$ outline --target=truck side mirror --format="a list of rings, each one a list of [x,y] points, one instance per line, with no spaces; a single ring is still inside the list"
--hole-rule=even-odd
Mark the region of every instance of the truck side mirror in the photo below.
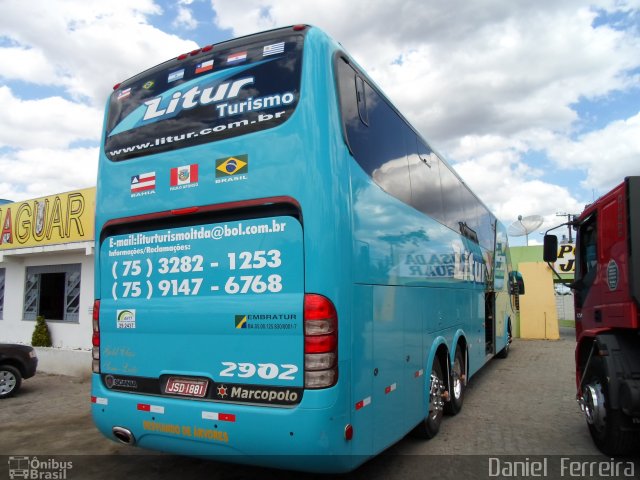
[[[553,235],[545,235],[544,237],[543,254],[543,258],[545,262],[551,263],[557,261],[558,243],[557,236]]]

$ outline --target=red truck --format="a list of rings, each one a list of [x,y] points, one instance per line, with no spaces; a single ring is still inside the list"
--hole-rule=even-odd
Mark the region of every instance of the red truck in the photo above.
[[[596,445],[603,453],[613,456],[640,453],[640,177],[627,177],[622,183],[587,207],[578,217],[568,224],[577,230],[575,256],[575,280],[569,285],[574,291],[576,335],[577,344],[575,352],[576,368],[577,399],[585,415],[590,433]],[[557,236],[544,235],[544,261],[555,262],[557,255]]]

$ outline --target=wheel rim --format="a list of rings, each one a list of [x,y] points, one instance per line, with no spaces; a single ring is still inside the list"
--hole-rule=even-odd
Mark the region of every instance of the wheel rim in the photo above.
[[[17,380],[14,374],[8,371],[0,371],[0,395],[5,395],[11,392],[16,386]]]
[[[459,399],[461,397],[463,388],[462,373],[462,366],[460,360],[458,356],[456,356],[453,367],[453,373],[452,371],[453,379],[453,394],[455,399]]]
[[[604,409],[604,396],[601,384],[599,383],[593,383],[585,386],[583,393],[583,409],[587,422],[591,425],[598,431],[602,431],[605,427],[605,417],[606,413]]]
[[[429,412],[430,418],[435,419],[442,414],[443,410],[444,402],[442,398],[442,394],[444,390],[444,384],[441,378],[439,378],[438,373],[434,369],[431,373],[431,381],[429,401]]]

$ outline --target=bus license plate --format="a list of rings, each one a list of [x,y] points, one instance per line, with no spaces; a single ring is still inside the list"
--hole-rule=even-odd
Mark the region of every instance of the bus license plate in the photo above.
[[[203,398],[206,394],[208,384],[208,380],[199,380],[184,378],[169,377],[165,389],[165,393],[169,394]]]

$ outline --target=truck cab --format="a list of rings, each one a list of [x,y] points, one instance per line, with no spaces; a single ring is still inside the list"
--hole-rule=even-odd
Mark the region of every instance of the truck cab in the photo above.
[[[574,280],[569,286],[574,290],[576,334],[576,371],[577,399],[585,415],[590,432],[598,448],[607,455],[623,455],[640,452],[640,177],[628,177],[622,183],[590,205],[571,223],[576,230],[576,267]],[[552,235],[545,235],[544,260],[553,263],[557,255],[557,238]]]

